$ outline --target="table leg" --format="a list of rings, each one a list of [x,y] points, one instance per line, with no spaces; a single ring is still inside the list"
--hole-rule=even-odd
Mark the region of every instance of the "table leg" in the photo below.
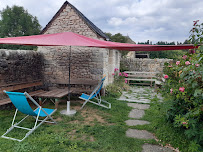
[[[38,98],[39,100],[39,105],[42,106],[42,98]]]
[[[59,99],[55,99],[55,108],[58,109]]]

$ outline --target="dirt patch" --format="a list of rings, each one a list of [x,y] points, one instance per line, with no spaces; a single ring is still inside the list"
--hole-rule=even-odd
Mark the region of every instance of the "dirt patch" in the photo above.
[[[96,121],[100,123],[106,123],[106,122],[103,117],[101,117],[98,113],[100,112],[98,110],[90,108],[85,108],[87,109],[83,109],[81,112],[81,114],[85,117],[85,121],[92,122],[92,121]]]
[[[68,135],[71,135],[70,139],[73,140],[74,139],[87,141],[92,142],[96,141],[95,140],[93,136],[89,136],[84,134],[81,135],[76,132],[78,130],[73,130],[69,132]]]
[[[57,121],[55,122],[61,122],[63,119],[60,117],[57,118],[53,120]]]

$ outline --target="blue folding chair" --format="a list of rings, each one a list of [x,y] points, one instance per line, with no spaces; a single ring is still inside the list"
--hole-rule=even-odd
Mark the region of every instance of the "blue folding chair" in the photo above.
[[[79,98],[83,100],[85,100],[85,101],[82,106],[81,109],[85,106],[87,102],[89,102],[105,108],[110,109],[111,107],[111,103],[108,102],[102,99],[101,100],[100,92],[104,82],[105,78],[105,76],[101,81],[96,87],[90,95],[85,94],[83,93]],[[93,98],[97,100],[95,103],[95,101],[91,101],[92,98],[93,100]],[[102,104],[104,103],[107,105]]]
[[[20,142],[24,140],[26,138],[43,123],[45,122],[52,123],[56,123],[51,116],[57,109],[52,109],[42,108],[28,93],[10,92],[4,91],[9,97],[12,102],[16,108],[16,109],[12,123],[11,127],[0,137],[13,140],[16,140]],[[6,136],[9,132],[11,132],[14,128],[18,128],[28,130],[28,131],[24,137],[22,139],[18,139]],[[26,128],[18,125],[25,120],[25,119],[30,116],[33,116],[36,120],[33,128]],[[18,122],[15,123],[15,119],[18,111],[23,112],[21,113],[28,115],[26,116]],[[27,97],[38,107],[34,110],[32,109],[29,104],[26,97]],[[39,117],[46,117],[42,120],[39,120]],[[48,118],[52,120],[50,121],[46,121]],[[39,122],[41,123],[38,123]]]

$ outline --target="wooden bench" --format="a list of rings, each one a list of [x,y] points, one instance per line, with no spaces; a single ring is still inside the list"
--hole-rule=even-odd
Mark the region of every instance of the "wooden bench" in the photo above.
[[[153,82],[155,87],[155,89],[157,84],[161,84],[161,81],[157,80],[157,76],[156,75],[160,73],[158,72],[146,72],[130,71],[126,71],[124,72],[128,74],[128,77],[126,77],[127,83],[130,84],[140,84],[140,83],[144,85],[150,85],[152,88]],[[150,82],[151,83],[146,83],[146,82]],[[132,82],[133,81],[135,82]]]
[[[3,92],[4,90],[9,91],[16,91],[24,89],[33,87],[42,86],[43,84],[41,80],[38,80],[30,82],[18,83],[8,84],[4,85],[0,85],[0,93],[3,97],[4,92]],[[5,98],[0,100],[0,106],[5,105],[11,103],[10,99],[7,97]],[[36,91],[30,92],[28,93],[32,96],[36,96],[35,95],[45,92],[42,90],[38,90]]]

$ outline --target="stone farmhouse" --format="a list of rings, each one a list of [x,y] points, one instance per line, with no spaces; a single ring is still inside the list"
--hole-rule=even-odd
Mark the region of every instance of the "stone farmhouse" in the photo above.
[[[90,83],[96,81],[101,80],[102,76],[106,75],[105,85],[113,82],[113,78],[112,73],[114,72],[114,68],[119,68],[120,64],[120,52],[117,50],[113,50],[97,48],[79,47],[73,47],[68,46],[64,47],[38,47],[38,51],[43,54],[44,62],[44,69],[43,74],[45,83],[54,86],[58,84],[68,84],[69,72],[68,68],[69,66],[69,57],[71,56],[71,75],[70,77],[73,85],[75,81],[83,83],[85,81]],[[92,38],[96,39],[105,40],[109,40],[109,38],[95,25],[76,8],[71,4],[67,0],[61,7],[42,31],[41,34],[50,34],[64,32],[72,32]]]

